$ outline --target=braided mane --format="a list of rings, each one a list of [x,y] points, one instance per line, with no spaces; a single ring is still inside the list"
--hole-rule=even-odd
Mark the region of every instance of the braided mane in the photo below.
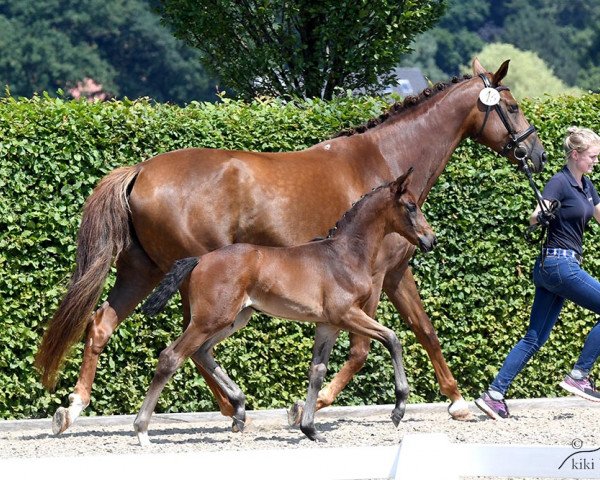
[[[456,84],[472,78],[472,75],[465,75],[462,77],[454,77],[448,82],[439,82],[430,88],[428,87],[418,94],[405,97],[402,101],[394,103],[388,110],[379,116],[368,121],[362,125],[343,130],[332,137],[335,138],[345,136],[349,136],[362,133],[383,123],[387,120],[401,114],[432,97],[437,93],[444,90],[453,84]]]

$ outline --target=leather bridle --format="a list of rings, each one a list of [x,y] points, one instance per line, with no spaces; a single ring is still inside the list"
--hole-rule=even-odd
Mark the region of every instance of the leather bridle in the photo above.
[[[506,114],[499,103],[492,105],[485,105],[486,109],[483,124],[474,138],[478,138],[483,131],[489,118],[490,113],[492,109],[496,111],[500,119],[507,131],[510,138],[501,150],[500,155],[506,156],[511,150],[515,159],[524,164],[527,158],[530,158],[530,153],[523,141],[533,133],[536,132],[536,128],[530,124],[528,128],[520,132],[516,131],[511,124]],[[482,73],[478,75],[483,81],[485,88],[492,88],[499,92],[504,91],[511,91],[508,87],[502,85],[493,87],[487,76]]]

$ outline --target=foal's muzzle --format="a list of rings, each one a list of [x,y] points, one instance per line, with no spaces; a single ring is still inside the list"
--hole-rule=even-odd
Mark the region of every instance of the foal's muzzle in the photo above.
[[[427,234],[429,235],[424,235],[419,237],[419,247],[423,252],[427,252],[432,251],[436,244],[437,244],[437,240],[435,235],[433,234]]]

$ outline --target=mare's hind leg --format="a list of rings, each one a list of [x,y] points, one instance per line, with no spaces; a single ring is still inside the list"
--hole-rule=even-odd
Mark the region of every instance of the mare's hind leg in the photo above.
[[[52,427],[54,434],[60,434],[70,426],[90,402],[92,385],[95,377],[99,356],[115,329],[133,310],[138,303],[153,289],[163,276],[162,272],[158,268],[136,244],[132,244],[127,251],[122,252],[117,262],[117,276],[115,285],[109,294],[107,301],[97,310],[93,314],[87,330],[82,363],[78,380],[73,392],[69,396],[69,408],[59,407],[53,418]]]
[[[389,272],[384,281],[384,290],[402,317],[412,330],[420,344],[424,347],[432,363],[442,394],[446,395],[451,401],[449,412],[454,419],[461,420],[469,420],[473,418],[466,402],[459,391],[457,382],[453,376],[444,358],[437,335],[428,316],[424,310],[411,270],[407,268]]]
[[[314,425],[314,415],[316,410],[317,398],[318,394],[323,382],[327,369],[328,360],[332,349],[338,336],[339,330],[327,324],[317,324],[311,365],[309,373],[309,382],[306,400],[300,424],[300,428],[305,435],[310,439],[314,441],[324,441],[323,437],[318,433]]]

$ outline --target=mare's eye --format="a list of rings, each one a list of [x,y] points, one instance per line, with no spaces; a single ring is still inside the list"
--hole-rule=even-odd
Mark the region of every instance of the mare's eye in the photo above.
[[[412,202],[408,202],[406,205],[407,210],[411,213],[412,213],[416,212],[417,208],[416,204]]]
[[[511,113],[515,113],[519,111],[519,106],[516,104],[511,104],[513,105],[508,105],[508,111]]]

